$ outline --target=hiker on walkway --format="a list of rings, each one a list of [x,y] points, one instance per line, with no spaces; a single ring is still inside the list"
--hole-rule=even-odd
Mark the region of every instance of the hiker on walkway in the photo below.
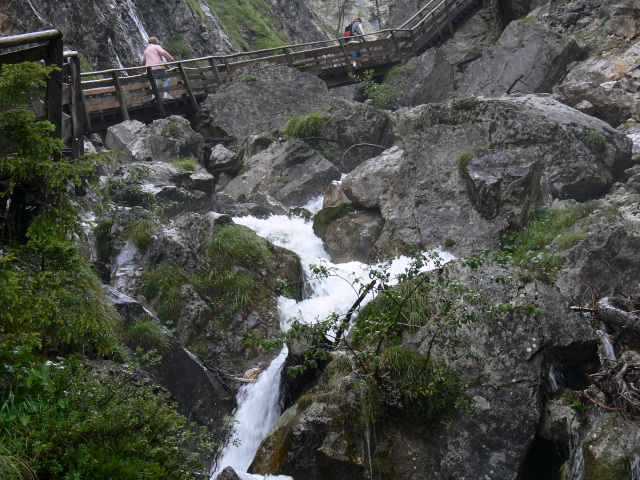
[[[151,66],[155,76],[163,75],[167,72],[163,64],[163,58],[167,61],[174,61],[173,57],[159,45],[159,40],[155,37],[150,37],[148,41],[148,45],[144,52],[141,63],[142,66]],[[168,87],[170,78],[164,77],[163,82],[164,87]],[[169,95],[165,92],[165,98]]]
[[[364,36],[365,34],[363,26],[360,17],[355,17],[351,24],[351,33],[350,38],[347,42],[348,44],[364,42],[365,40]],[[354,67],[360,67],[360,62],[357,58],[361,57],[361,53],[359,49],[353,51],[352,58],[354,59],[353,64]]]

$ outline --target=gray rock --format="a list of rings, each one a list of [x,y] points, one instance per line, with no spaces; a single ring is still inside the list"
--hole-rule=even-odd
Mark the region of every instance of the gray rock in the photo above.
[[[233,469],[232,467],[226,467],[219,473],[215,480],[241,480],[240,478],[237,474]]]
[[[208,170],[213,172],[226,171],[231,171],[236,174],[240,167],[238,155],[237,155],[222,144],[217,144],[212,150],[206,165]]]
[[[508,25],[497,42],[480,57],[466,68],[460,80],[456,96],[461,97],[472,95],[491,97],[497,97],[513,93],[550,93],[552,89],[567,71],[567,65],[578,58],[581,52],[576,42],[560,32],[552,30],[545,26],[532,23],[522,23],[515,21]]]
[[[325,191],[323,199],[323,203],[322,208],[324,208],[336,206],[341,203],[349,203],[350,201],[345,194],[341,186],[341,182],[335,181],[329,185]]]
[[[393,185],[402,166],[403,162],[404,151],[400,147],[396,146],[362,164],[345,177],[342,182],[342,190],[349,200],[361,208],[380,208],[380,199],[382,195],[389,187]]]
[[[246,197],[254,192],[261,192],[273,197],[287,206],[303,205],[324,192],[328,184],[340,177],[338,170],[327,160],[300,140],[290,140],[282,144],[278,143],[274,144],[266,150],[244,161],[246,171],[228,184],[223,192],[233,198]]]
[[[339,263],[354,261],[366,262],[370,251],[382,232],[384,221],[378,211],[350,212],[343,217],[335,219],[326,226],[322,238],[325,243],[326,248],[331,257],[332,262]]]

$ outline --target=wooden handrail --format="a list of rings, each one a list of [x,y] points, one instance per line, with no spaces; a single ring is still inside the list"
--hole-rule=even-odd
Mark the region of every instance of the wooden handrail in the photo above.
[[[53,29],[44,31],[22,34],[2,37],[0,37],[0,48],[6,48],[24,45],[29,43],[46,42],[62,37],[62,33],[58,30]]]

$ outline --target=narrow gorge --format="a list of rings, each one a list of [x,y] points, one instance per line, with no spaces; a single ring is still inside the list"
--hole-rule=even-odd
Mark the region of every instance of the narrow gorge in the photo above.
[[[70,162],[59,156],[46,131],[16,130],[16,109],[4,108],[0,124],[3,152],[0,158],[0,353],[2,357],[0,477],[13,479],[170,478],[225,480],[438,480],[442,479],[613,480],[640,478],[640,20],[640,2],[629,0],[486,0],[441,43],[375,77],[357,68],[350,85],[330,87],[321,78],[285,65],[257,62],[234,72],[190,114],[144,121],[128,120],[84,137],[86,157]],[[400,26],[427,2],[410,0],[328,2],[317,0],[52,2],[47,0],[13,0],[0,7],[0,26],[4,36],[56,27],[63,31],[65,46],[78,51],[84,70],[136,66],[149,37],[155,35],[181,59],[334,38],[348,17],[362,16],[367,30]],[[38,74],[3,67],[0,94],[2,105],[13,105],[23,77]]]

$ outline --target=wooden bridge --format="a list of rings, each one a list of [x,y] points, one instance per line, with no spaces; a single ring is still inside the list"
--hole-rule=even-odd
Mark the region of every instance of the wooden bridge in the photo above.
[[[167,63],[165,75],[154,75],[150,66],[113,69],[93,72],[81,72],[76,52],[62,52],[62,34],[56,30],[0,38],[0,63],[15,63],[28,60],[38,60],[63,67],[50,78],[45,104],[34,104],[34,109],[56,126],[55,134],[64,140],[67,154],[77,157],[83,153],[83,134],[103,130],[124,120],[134,119],[146,122],[158,118],[197,111],[202,100],[212,93],[236,71],[252,63],[265,62],[287,65],[320,76],[330,87],[353,82],[351,75],[367,70],[374,70],[374,77],[385,73],[394,65],[414,57],[452,37],[455,31],[483,6],[483,0],[429,0],[426,5],[399,28],[383,30],[367,34],[364,42],[348,43],[349,38],[339,38],[221,56],[210,56]],[[354,68],[352,54],[353,50],[360,50],[359,67]],[[164,77],[170,81],[167,87],[163,86]]]

